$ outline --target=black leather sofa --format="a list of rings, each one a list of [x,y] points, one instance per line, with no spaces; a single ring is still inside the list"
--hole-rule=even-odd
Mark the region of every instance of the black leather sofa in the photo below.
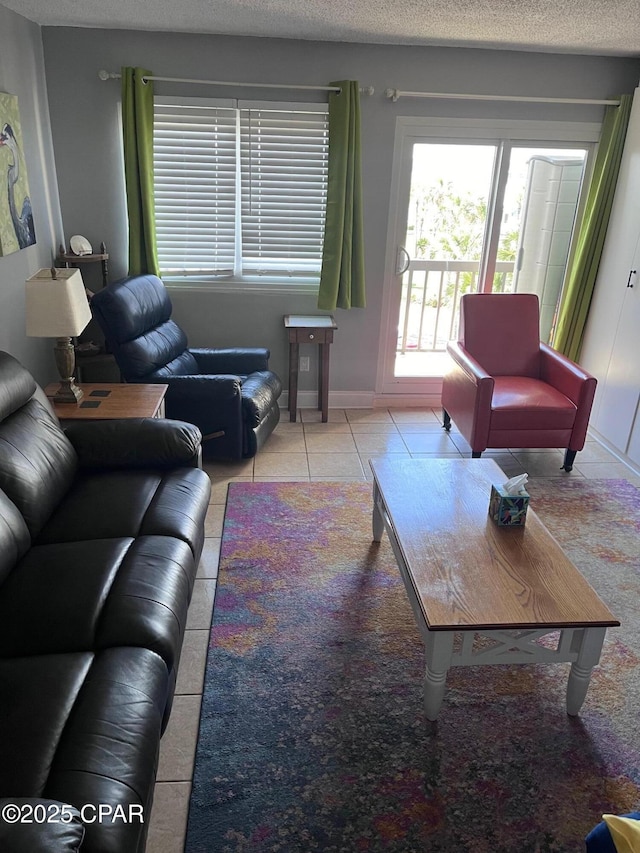
[[[203,451],[206,457],[235,459],[253,457],[277,425],[280,417],[278,402],[282,389],[281,379],[268,368],[270,350],[262,348],[189,348],[185,332],[172,319],[172,303],[163,282],[155,275],[137,275],[120,280],[95,293],[91,301],[91,308],[125,381],[136,383],[166,383],[168,387],[165,399],[167,417],[181,419],[197,425],[203,434]]]
[[[76,850],[83,834],[81,853],[141,853],[145,846],[161,735],[168,721],[190,597],[204,538],[204,519],[210,495],[210,480],[199,467],[201,432],[189,423],[150,419],[76,423],[63,430],[31,374],[7,353],[0,353],[0,807],[0,850],[4,853],[65,853]]]

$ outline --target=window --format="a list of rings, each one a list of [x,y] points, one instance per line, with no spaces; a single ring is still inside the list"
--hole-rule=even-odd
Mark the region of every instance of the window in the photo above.
[[[321,267],[327,182],[328,136],[327,105],[319,104],[248,103],[202,99],[156,99],[154,130],[155,213],[159,263],[163,277],[184,282],[209,282],[218,280],[249,283],[317,283]]]

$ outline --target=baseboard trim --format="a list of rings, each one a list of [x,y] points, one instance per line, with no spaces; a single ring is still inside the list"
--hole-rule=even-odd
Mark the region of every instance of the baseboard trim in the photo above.
[[[334,391],[329,393],[329,408],[339,409],[406,408],[432,408],[439,409],[441,405],[441,398],[439,394],[378,394],[366,391]],[[298,391],[297,408],[317,408],[317,391]],[[280,397],[279,404],[281,409],[288,410],[288,391],[284,391]]]
[[[379,394],[374,396],[373,406],[387,408],[432,408],[437,409],[441,408],[441,394],[418,393],[420,394]]]
[[[633,474],[640,477],[640,466],[639,466],[602,436],[594,428],[590,427],[588,429],[588,438],[592,438],[607,450],[620,462],[630,469]],[[578,455],[576,464],[579,464],[579,455]]]

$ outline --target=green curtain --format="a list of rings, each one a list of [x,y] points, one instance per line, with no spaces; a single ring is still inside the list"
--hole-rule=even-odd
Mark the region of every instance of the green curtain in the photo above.
[[[567,277],[560,304],[553,342],[553,347],[574,361],[578,360],[610,216],[632,104],[632,95],[621,95],[620,105],[607,107],[593,173],[575,252]]]
[[[125,177],[129,226],[129,274],[134,275],[143,273],[160,274],[157,256],[155,229],[153,153],[153,82],[145,83],[142,78],[151,74],[148,70],[140,68],[122,67],[122,101]]]
[[[361,177],[360,109],[359,86],[357,81],[340,81],[329,84],[340,88],[340,92],[331,92],[329,96],[329,149],[327,198],[324,243],[318,302],[318,308],[328,310],[339,308],[365,307],[362,182]]]

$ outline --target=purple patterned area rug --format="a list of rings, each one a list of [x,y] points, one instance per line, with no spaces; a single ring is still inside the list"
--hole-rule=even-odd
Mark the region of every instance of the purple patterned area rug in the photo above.
[[[623,625],[608,631],[601,664],[594,672],[581,716],[572,719],[564,712],[568,664],[458,667],[449,671],[446,695],[437,723],[427,722],[422,707],[423,648],[386,534],[378,547],[371,540],[371,486],[364,483],[231,483],[228,497],[185,853],[570,853],[584,850],[584,837],[604,812],[624,813],[640,806],[640,492],[625,481],[565,477],[531,482],[531,505]]]

